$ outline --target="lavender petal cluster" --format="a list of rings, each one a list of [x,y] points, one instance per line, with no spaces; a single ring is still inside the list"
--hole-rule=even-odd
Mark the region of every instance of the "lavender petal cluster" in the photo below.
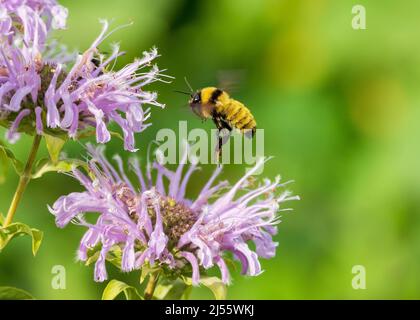
[[[72,174],[82,185],[85,190],[60,197],[49,209],[55,217],[57,226],[63,228],[71,222],[86,227],[87,231],[81,240],[77,258],[83,261],[88,260],[89,250],[97,246],[101,247],[99,257],[95,265],[95,280],[100,282],[107,279],[106,263],[107,255],[116,246],[122,250],[121,270],[127,272],[147,266],[163,266],[175,270],[188,270],[191,274],[193,284],[198,284],[203,270],[217,266],[220,270],[223,283],[230,283],[230,275],[226,261],[228,253],[242,264],[242,274],[256,276],[262,272],[260,258],[271,258],[275,256],[277,244],[273,239],[279,222],[278,212],[287,209],[279,207],[286,201],[298,199],[287,191],[277,192],[287,184],[281,182],[278,176],[273,182],[267,179],[257,186],[252,186],[250,177],[263,164],[264,160],[260,161],[238,181],[232,187],[225,181],[215,183],[223,168],[218,167],[204,185],[195,199],[187,198],[186,191],[191,177],[199,168],[194,164],[186,165],[187,151],[176,170],[172,171],[158,162],[148,165],[144,174],[135,158],[130,161],[130,167],[139,179],[135,185],[127,176],[120,156],[114,156],[118,170],[105,157],[102,148],[89,147],[91,157],[88,176],[75,168]],[[100,213],[95,223],[85,217],[93,213]]]
[[[45,43],[48,32],[52,29],[65,29],[68,13],[68,9],[60,5],[54,0],[2,0],[0,3],[0,36],[5,40],[12,42],[18,38],[20,38],[27,43],[30,43],[33,39],[38,38],[40,42]]]
[[[108,126],[109,122],[115,122],[122,130],[125,150],[135,151],[135,134],[144,131],[151,123],[146,123],[150,116],[150,109],[144,105],[165,106],[157,101],[157,94],[143,89],[147,85],[157,80],[166,81],[157,66],[152,64],[158,54],[155,48],[147,52],[141,57],[119,70],[114,70],[116,59],[123,54],[117,45],[113,45],[110,55],[102,55],[97,47],[114,31],[109,31],[108,21],[101,21],[103,27],[99,36],[85,52],[76,56],[62,51],[62,47],[55,41],[48,41],[48,32],[54,28],[64,28],[68,10],[51,0],[5,0],[0,3],[0,125],[8,128],[7,139],[13,143],[19,138],[20,132],[32,134],[49,134],[65,136],[74,139],[84,134],[95,133],[97,143],[106,143],[112,138]]]

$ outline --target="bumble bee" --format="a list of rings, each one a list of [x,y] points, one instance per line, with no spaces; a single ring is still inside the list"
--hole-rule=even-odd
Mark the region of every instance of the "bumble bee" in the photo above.
[[[256,131],[256,121],[250,110],[242,103],[230,97],[226,91],[213,87],[206,87],[192,94],[189,104],[193,112],[203,120],[212,119],[220,133],[221,130],[226,129],[230,132],[234,129],[237,129],[244,133],[253,137]],[[218,156],[224,143],[223,138],[219,136],[219,143],[217,153]]]

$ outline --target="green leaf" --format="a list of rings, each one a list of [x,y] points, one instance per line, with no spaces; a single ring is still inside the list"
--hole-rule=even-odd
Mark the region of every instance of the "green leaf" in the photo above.
[[[45,174],[49,172],[59,172],[59,173],[71,171],[74,167],[86,166],[86,163],[80,160],[74,159],[68,159],[62,160],[55,162],[49,159],[42,159],[36,164],[34,172],[32,175],[32,179],[36,179],[40,178]]]
[[[200,281],[200,285],[201,284],[205,286],[211,290],[216,300],[225,300],[227,296],[227,289],[226,285],[222,282],[222,280],[216,277],[201,277]],[[192,279],[190,278],[184,278],[185,283],[188,285],[192,285]]]
[[[114,131],[109,131],[111,136],[117,138],[122,141],[124,141],[124,140],[123,136],[119,133]]]
[[[118,268],[121,268],[121,264],[122,254],[121,248],[117,245],[114,245],[116,246],[111,247],[107,254],[106,260],[111,263]],[[96,246],[88,251],[88,258],[85,262],[85,265],[88,266],[96,262],[99,257],[101,248],[101,246]]]
[[[7,170],[7,162],[11,162],[16,172],[17,172],[20,176],[23,171],[24,166],[23,165],[15,156],[13,152],[0,141],[0,158],[2,159],[0,163],[3,169],[5,166]]]
[[[194,287],[191,286],[187,286],[187,287],[182,296],[180,299],[183,300],[189,300],[191,292],[192,292],[192,288]]]
[[[5,182],[6,176],[8,169],[8,164],[9,160],[7,156],[6,156],[4,152],[0,151],[0,184],[2,184]]]
[[[96,262],[99,257],[100,253],[100,250],[93,251],[89,250],[88,253],[88,257],[86,261],[85,260],[85,265],[87,266],[91,265],[91,264]]]
[[[211,290],[216,300],[225,300],[227,295],[227,289],[226,285],[222,282],[222,280],[216,277],[202,277],[199,282]]]
[[[228,257],[224,257],[224,260],[226,264],[229,269],[235,272],[238,271],[238,265],[235,263],[233,259]]]
[[[122,251],[120,246],[116,245],[115,245],[108,251],[107,255],[106,260],[118,268],[121,268],[122,256]]]
[[[27,225],[22,223],[13,223],[6,227],[0,227],[0,252],[4,249],[11,240],[17,237],[28,235],[32,238],[32,252],[35,257],[38,251],[42,241],[43,236],[43,232],[37,229],[31,228]]]
[[[154,294],[154,298],[161,300],[178,300],[182,299],[186,292],[186,291],[190,291],[191,286],[187,285],[184,281],[178,279],[174,281],[159,283],[156,287]]]
[[[111,280],[103,291],[102,300],[114,300],[122,293],[124,293],[126,300],[142,300],[142,299],[135,287],[130,286],[123,282],[116,280]]]
[[[59,158],[60,153],[66,141],[66,140],[63,139],[58,137],[46,134],[44,134],[45,139],[47,148],[51,159],[52,163],[57,163]]]
[[[91,137],[96,135],[96,130],[85,130],[77,136],[77,139],[83,139]],[[123,136],[119,133],[111,130],[107,130],[109,131],[111,136],[120,139],[121,141],[125,141],[124,140]]]
[[[0,287],[0,300],[31,300],[35,299],[31,294],[21,289],[16,288],[12,287]]]
[[[157,267],[151,267],[147,265],[145,265],[141,268],[140,283],[141,285],[147,277],[151,274],[157,272],[160,268],[156,266]]]

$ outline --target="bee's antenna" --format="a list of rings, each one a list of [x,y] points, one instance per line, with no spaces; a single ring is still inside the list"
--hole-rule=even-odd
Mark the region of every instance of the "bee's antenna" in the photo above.
[[[192,87],[188,81],[186,77],[184,77],[184,80],[191,92],[192,94],[194,91]]]
[[[191,93],[183,91],[175,90],[173,91],[179,93],[184,94],[190,96],[191,96]]]

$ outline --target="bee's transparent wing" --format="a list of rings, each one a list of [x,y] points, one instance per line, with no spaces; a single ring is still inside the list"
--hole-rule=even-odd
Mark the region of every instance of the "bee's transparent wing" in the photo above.
[[[229,93],[233,93],[238,92],[240,88],[242,83],[244,83],[246,78],[246,74],[245,70],[241,69],[234,69],[232,70],[221,70],[219,71],[217,76],[218,80],[218,87],[223,90]]]

